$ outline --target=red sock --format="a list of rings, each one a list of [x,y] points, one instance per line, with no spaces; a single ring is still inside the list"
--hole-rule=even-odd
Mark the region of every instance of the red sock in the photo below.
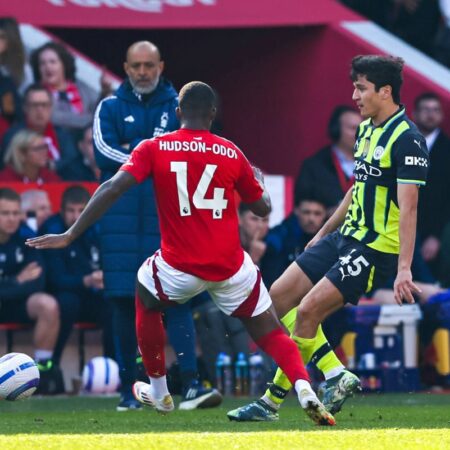
[[[136,314],[136,330],[139,349],[143,359],[143,363],[148,375],[152,377],[159,377],[166,374],[165,357],[164,347],[166,339],[165,332],[163,325],[161,312],[149,310],[143,306],[137,294],[135,295]]]
[[[272,357],[277,364],[284,372],[293,386],[297,380],[302,379],[309,381],[309,377],[306,369],[303,363],[300,352],[295,343],[289,336],[285,334],[281,328],[277,328],[256,341],[256,344],[266,353]]]

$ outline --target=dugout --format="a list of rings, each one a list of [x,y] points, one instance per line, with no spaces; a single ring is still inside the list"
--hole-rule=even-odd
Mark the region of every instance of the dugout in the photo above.
[[[187,81],[198,79],[212,84],[219,93],[222,103],[221,124],[225,135],[243,148],[250,159],[268,173],[295,176],[303,159],[326,143],[326,126],[330,112],[336,104],[351,104],[352,86],[348,76],[350,60],[354,55],[362,53],[389,53],[402,56],[407,62],[402,100],[410,110],[415,96],[425,91],[433,90],[442,96],[446,115],[450,118],[450,75],[449,71],[370,22],[363,19],[334,0],[264,0],[252,1],[230,0],[25,0],[0,6],[0,15],[13,15],[20,21],[41,27],[65,41],[100,65],[105,65],[118,76],[123,76],[122,63],[127,46],[136,40],[147,39],[154,41],[161,49],[166,65],[165,75],[179,88]],[[445,130],[450,133],[450,120]]]

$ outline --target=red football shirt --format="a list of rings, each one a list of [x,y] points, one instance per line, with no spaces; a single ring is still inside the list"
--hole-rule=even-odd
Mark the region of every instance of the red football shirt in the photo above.
[[[232,142],[206,131],[181,129],[153,139],[142,141],[132,152],[129,159],[119,170],[130,172],[140,183],[149,176],[153,176],[160,223],[162,256],[167,263],[177,269],[209,281],[222,281],[234,275],[243,263],[243,251],[240,244],[235,196],[237,190],[243,202],[250,203],[261,198],[263,191],[255,177],[251,166],[243,154]]]

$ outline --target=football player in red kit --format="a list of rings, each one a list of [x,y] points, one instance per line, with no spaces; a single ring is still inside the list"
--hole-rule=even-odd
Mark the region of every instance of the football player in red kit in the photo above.
[[[174,409],[173,401],[167,387],[164,351],[165,335],[161,313],[164,308],[176,302],[183,303],[203,291],[208,291],[217,306],[225,313],[239,318],[260,348],[274,359],[295,387],[301,407],[315,423],[322,425],[335,425],[334,419],[325,409],[310,386],[307,373],[296,345],[282,329],[268,293],[257,268],[240,246],[235,190],[256,215],[265,216],[271,211],[270,199],[265,189],[260,171],[252,167],[241,151],[231,142],[209,132],[216,111],[214,92],[206,83],[192,82],[184,86],[180,92],[177,111],[181,124],[181,130],[141,142],[133,151],[129,158],[116,175],[99,187],[75,224],[62,235],[47,235],[28,240],[27,244],[38,249],[65,247],[97,220],[125,190],[149,177],[153,177],[156,194],[161,232],[161,249],[143,263],[138,272],[136,286],[136,327],[139,346],[151,384],[138,382],[133,386],[136,399],[164,414]]]

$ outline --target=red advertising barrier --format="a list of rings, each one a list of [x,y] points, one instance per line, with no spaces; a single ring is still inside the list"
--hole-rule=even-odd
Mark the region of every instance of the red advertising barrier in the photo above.
[[[62,194],[66,188],[76,185],[85,187],[91,195],[98,188],[98,183],[90,182],[69,182],[47,183],[43,185],[39,185],[35,183],[26,183],[0,182],[0,188],[9,188],[20,194],[23,192],[33,189],[39,189],[47,192],[51,203],[53,212],[58,212],[60,208]]]

